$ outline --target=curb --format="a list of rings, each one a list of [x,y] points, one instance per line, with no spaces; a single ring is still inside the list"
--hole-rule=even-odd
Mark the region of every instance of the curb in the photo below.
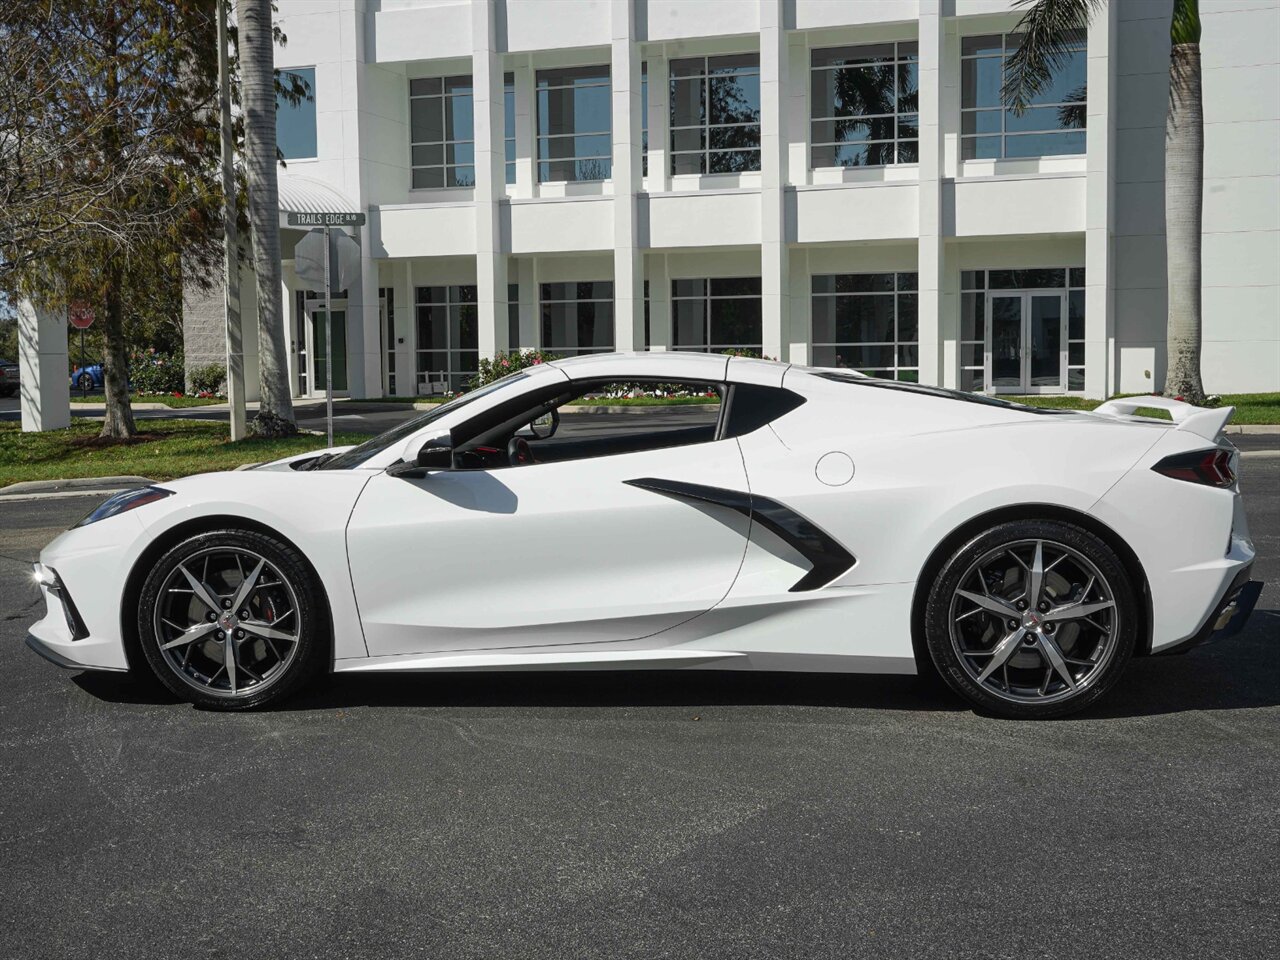
[[[110,495],[129,489],[152,484],[152,479],[131,475],[90,478],[63,479],[46,481],[23,481],[0,488],[0,503],[12,501]]]

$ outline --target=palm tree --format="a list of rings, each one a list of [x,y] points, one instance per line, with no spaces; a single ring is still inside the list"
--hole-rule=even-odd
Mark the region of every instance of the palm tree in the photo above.
[[[287,373],[286,350],[282,316],[277,170],[276,101],[271,0],[237,0],[237,18],[243,106],[245,125],[245,163],[248,186],[251,245],[256,281],[259,339],[260,410],[249,427],[251,433],[262,436],[285,436],[296,432]]]
[[[1205,400],[1201,374],[1201,265],[1203,185],[1203,115],[1199,42],[1201,32],[1198,0],[1173,0],[1171,35],[1170,88],[1166,122],[1165,195],[1168,288],[1167,367],[1163,392],[1199,404]],[[1018,25],[1023,37],[1022,44],[1006,63],[1002,100],[1016,114],[1020,115],[1067,57],[1066,44],[1072,33],[1086,27],[1092,15],[1106,6],[1106,0],[1019,0],[1019,5],[1029,7]]]

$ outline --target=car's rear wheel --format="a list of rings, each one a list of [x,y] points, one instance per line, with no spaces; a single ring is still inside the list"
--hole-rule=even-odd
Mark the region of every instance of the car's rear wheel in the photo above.
[[[256,531],[227,529],[197,534],[173,547],[157,562],[143,583],[138,612],[138,634],[145,657],[157,676],[176,695],[204,707],[221,710],[241,710],[264,706],[289,696],[320,667],[325,653],[326,621],[320,588],[306,563],[291,545]]]
[[[84,373],[78,378],[77,385],[82,392],[90,392],[94,387],[94,382],[93,378],[90,374]]]
[[[1131,581],[1115,552],[1094,534],[1073,524],[1056,521],[1017,521],[999,524],[959,547],[947,560],[930,588],[925,615],[926,640],[932,658],[946,684],[976,705],[992,713],[1013,718],[1047,718],[1077,712],[1096,702],[1113,687],[1134,649],[1138,619],[1137,602]]]

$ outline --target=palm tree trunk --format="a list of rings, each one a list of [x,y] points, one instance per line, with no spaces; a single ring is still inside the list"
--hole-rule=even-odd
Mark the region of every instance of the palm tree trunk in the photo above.
[[[1203,113],[1199,43],[1174,43],[1171,54],[1170,79],[1171,86],[1166,133],[1165,188],[1168,294],[1167,368],[1163,393],[1197,403],[1205,401],[1201,375],[1201,348],[1202,318],[1201,307],[1203,168]]]
[[[271,0],[237,0],[245,131],[251,245],[256,279],[259,343],[260,409],[249,430],[259,436],[282,436],[296,432],[287,374],[286,347],[282,318],[276,139],[275,126],[276,102],[271,7]]]
[[[102,286],[104,311],[103,323],[104,352],[103,361],[103,379],[105,411],[101,437],[122,440],[132,438],[136,433],[128,389],[127,353],[124,334],[123,299],[123,269],[117,257],[111,254],[103,266]],[[112,122],[105,128],[102,149],[107,165],[119,164],[122,152],[119,108],[112,106]],[[107,21],[105,47],[108,57],[113,57],[117,46],[118,21],[112,15]],[[119,84],[116,69],[108,70],[105,86],[108,102],[115,105]]]

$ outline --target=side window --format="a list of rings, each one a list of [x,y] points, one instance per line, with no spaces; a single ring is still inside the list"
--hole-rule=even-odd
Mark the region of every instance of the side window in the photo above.
[[[650,381],[628,382],[614,381],[588,384],[579,389],[574,397],[558,407],[559,423],[553,436],[530,441],[535,462],[555,462],[616,455],[710,442],[716,439],[723,403],[724,385],[697,381],[654,382]]]
[[[745,435],[783,416],[803,404],[804,398],[788,390],[753,384],[734,384],[731,389],[722,437],[727,438]]]
[[[711,442],[718,439],[726,385],[707,381],[601,381],[566,384],[563,392],[532,397],[509,409],[493,409],[454,433],[456,463],[460,468],[485,469],[580,460]]]

